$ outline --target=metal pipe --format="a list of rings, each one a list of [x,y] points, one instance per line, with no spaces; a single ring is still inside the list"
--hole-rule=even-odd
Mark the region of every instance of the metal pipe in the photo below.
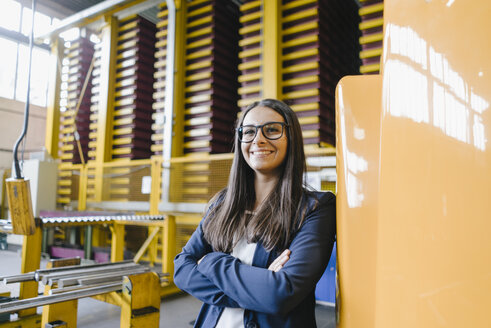
[[[49,274],[43,275],[41,280],[43,284],[51,286],[52,284],[60,279],[72,277],[75,275],[81,276],[85,276],[96,273],[109,272],[116,272],[121,271],[124,267],[110,267],[104,268],[95,268],[87,270],[74,270],[63,272],[53,274]],[[126,266],[126,268],[131,267],[137,267],[141,265],[136,264],[131,266]]]
[[[77,27],[91,23],[104,15],[111,15],[127,7],[128,3],[134,2],[135,5],[144,1],[142,0],[106,0],[74,14],[62,20],[53,28],[48,32],[37,37],[36,40],[41,44],[45,39],[49,39],[56,35],[73,27]]]
[[[14,146],[13,151],[13,163],[14,169],[12,173],[12,177],[18,180],[25,179],[22,175],[20,164],[18,158],[18,148],[27,133],[28,125],[30,102],[31,71],[32,65],[32,55],[34,35],[34,27],[36,7],[36,0],[32,0],[32,8],[31,29],[29,37],[29,48],[28,63],[27,86],[26,99],[24,113],[24,120],[23,129]],[[22,161],[24,160],[23,156],[24,154],[24,150],[22,150]]]
[[[137,274],[151,271],[150,269],[145,267],[140,267],[138,268],[124,270],[102,274],[86,275],[82,276],[69,277],[57,280],[57,284],[59,288],[64,288],[66,287],[80,284],[81,285],[85,285],[96,284],[101,282],[114,281],[118,279],[122,279],[123,276]],[[100,279],[104,279],[107,278],[112,278],[112,280],[110,279],[99,281]],[[82,283],[83,280],[86,283]]]
[[[161,202],[168,203],[170,198],[170,161],[172,154],[172,148],[174,117],[174,94],[175,90],[174,86],[175,72],[176,31],[176,8],[174,0],[167,0],[167,42],[165,88],[164,111],[163,151],[164,167],[162,171],[162,183]]]
[[[76,265],[60,267],[49,269],[39,269],[34,272],[36,273],[43,274],[56,272],[73,270],[74,269],[87,268],[104,267],[118,265],[136,263],[132,260],[127,260],[125,261],[113,262],[84,265]]]
[[[92,267],[80,266],[72,266],[72,268],[68,270],[51,271],[47,270],[37,271],[33,273],[35,273],[35,277],[37,281],[41,281],[46,284],[46,282],[49,277],[53,277],[61,276],[65,275],[66,276],[78,274],[86,274],[94,272],[103,271],[112,272],[119,269],[139,266],[140,265],[133,262],[125,264],[117,264],[109,266],[96,266]],[[48,278],[44,279],[46,276]]]
[[[12,222],[10,220],[4,219],[0,219],[0,232],[11,232],[13,228],[12,227]]]
[[[45,295],[32,298],[14,301],[0,304],[0,314],[7,313],[11,313],[30,308],[67,301],[81,298],[88,297],[120,290],[122,289],[122,283],[114,283],[101,286],[72,291],[60,294],[50,295]]]
[[[34,273],[24,273],[26,274],[21,274],[17,275],[0,277],[0,280],[2,280],[4,284],[16,283],[28,281],[34,281],[35,279]]]
[[[138,269],[125,271],[123,272],[118,272],[115,274],[105,274],[90,276],[82,278],[79,278],[78,281],[80,285],[89,285],[98,284],[104,282],[110,281],[110,279],[118,278],[121,279],[125,276],[131,276],[129,275],[139,274],[143,273],[150,272],[150,269],[146,267],[143,267]]]
[[[80,285],[76,285],[74,286],[73,286],[61,288],[50,289],[48,292],[49,295],[52,295],[65,293],[73,291],[81,290],[86,289],[89,287],[85,285],[84,286]],[[95,284],[90,286],[91,288],[94,287],[103,287],[109,284],[105,283],[101,283],[103,284]]]
[[[87,225],[86,228],[86,235],[84,249],[84,255],[85,259],[90,259],[92,252],[92,234],[93,228],[91,225]]]

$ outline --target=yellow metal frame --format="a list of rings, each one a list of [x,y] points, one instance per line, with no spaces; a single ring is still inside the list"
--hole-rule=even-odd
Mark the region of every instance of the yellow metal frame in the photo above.
[[[158,328],[160,315],[160,295],[159,290],[160,280],[157,274],[152,272],[145,273],[126,277],[123,281],[123,289],[122,294],[120,328],[140,327],[151,328],[153,327]]]
[[[5,322],[0,323],[0,328],[40,328],[42,319],[40,314],[35,314],[33,315],[26,316],[24,317],[20,317],[11,321]]]
[[[185,81],[186,79],[184,69],[174,69],[175,74],[174,81],[174,111],[173,116],[174,123],[172,129],[173,134],[171,150],[171,157],[183,156],[183,149],[184,137],[183,139],[184,119]],[[175,28],[175,51],[174,56],[175,68],[184,68],[186,61],[186,23],[187,1],[181,0],[176,0],[175,3],[176,7]]]
[[[100,95],[100,99],[98,113],[97,143],[95,161],[98,165],[95,168],[95,201],[101,201],[103,193],[103,167],[101,164],[110,161],[112,140],[112,127],[113,123],[111,118],[113,110],[115,76],[116,72],[116,50],[118,30],[118,22],[116,18],[111,16],[106,16],[106,24],[102,29],[101,35],[102,45],[101,52]]]
[[[25,273],[32,272],[40,268],[41,249],[42,239],[42,234],[41,227],[37,226],[34,234],[24,236],[22,251],[21,273]],[[20,284],[19,299],[25,299],[37,296],[38,294],[38,283],[35,281],[28,281]],[[29,316],[36,314],[36,308],[28,309],[19,311],[19,317]]]
[[[42,322],[41,327],[46,327],[46,324],[58,320],[65,322],[67,325],[67,327],[76,327],[77,320],[78,300],[72,300],[49,305],[43,306],[42,317]],[[80,265],[80,259],[77,260],[73,259],[61,259],[48,262],[46,267],[47,269],[71,265]],[[47,285],[45,287],[44,295],[49,295],[49,291],[53,288]]]
[[[46,123],[45,146],[47,151],[51,156],[53,158],[58,158],[58,147],[60,127],[60,93],[59,91],[61,87],[61,70],[60,72],[63,50],[63,42],[57,37],[51,40],[52,44],[51,49],[52,57],[55,62],[55,68],[50,77],[50,80],[48,94],[48,103],[46,117]]]
[[[263,96],[266,98],[280,99],[282,94],[281,77],[281,50],[280,43],[281,37],[280,12],[281,2],[278,0],[263,0],[263,17],[264,23],[263,31],[264,35],[263,40],[263,79],[262,84]]]

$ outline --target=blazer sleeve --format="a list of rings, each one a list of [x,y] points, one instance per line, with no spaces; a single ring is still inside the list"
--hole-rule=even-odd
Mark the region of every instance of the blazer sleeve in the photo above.
[[[197,261],[207,254],[212,252],[212,248],[204,239],[202,227],[202,220],[198,227],[182,250],[183,251],[174,258],[174,282],[176,286],[197,298],[207,304],[225,307],[240,307],[234,300],[230,298],[212,282],[205,276],[197,270]]]
[[[289,248],[291,252],[290,259],[280,271],[274,272],[267,269],[243,264],[239,260],[228,254],[217,252],[209,253],[200,263],[197,268],[208,279],[228,296],[237,302],[241,308],[266,313],[284,315],[288,313],[303,301],[307,295],[312,292],[327,266],[331,253],[336,231],[335,216],[335,196],[331,193],[325,193],[321,198],[315,208],[308,213],[306,219],[294,238]]]

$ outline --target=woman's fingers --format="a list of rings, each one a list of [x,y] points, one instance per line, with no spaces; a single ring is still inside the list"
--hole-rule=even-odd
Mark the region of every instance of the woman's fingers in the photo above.
[[[279,257],[274,260],[268,268],[268,270],[270,270],[276,272],[283,268],[283,267],[287,262],[289,260],[289,256],[291,253],[292,252],[288,249],[287,249],[281,253]]]

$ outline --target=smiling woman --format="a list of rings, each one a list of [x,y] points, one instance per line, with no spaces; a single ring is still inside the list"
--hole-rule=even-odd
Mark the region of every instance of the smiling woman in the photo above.
[[[227,187],[218,193],[210,202],[206,215],[181,253],[176,257],[174,281],[178,287],[205,302],[196,321],[195,327],[315,327],[315,306],[314,289],[326,267],[331,253],[335,232],[335,196],[331,193],[311,192],[304,184],[305,160],[301,128],[298,119],[292,109],[281,101],[266,99],[248,106],[239,120],[235,140],[234,157]]]
[[[272,178],[276,178],[280,171],[279,169],[286,156],[288,141],[287,135],[283,133],[283,125],[286,125],[282,116],[274,110],[267,107],[258,106],[249,111],[244,119],[243,124],[238,130],[241,146],[242,154],[247,163],[255,172],[255,178],[260,178],[265,179]],[[242,129],[242,136],[239,134]]]

